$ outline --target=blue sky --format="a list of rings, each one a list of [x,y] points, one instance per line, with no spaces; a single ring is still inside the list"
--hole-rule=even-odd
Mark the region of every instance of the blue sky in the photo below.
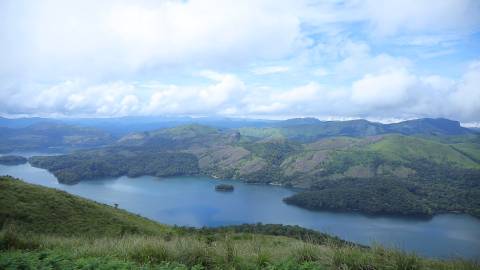
[[[425,0],[269,1],[212,1],[121,1],[11,1],[0,1],[0,116],[49,116],[53,117],[149,115],[176,115],[279,118],[310,116],[326,119],[366,118],[379,121],[391,121],[422,117],[447,117],[467,123],[480,123],[480,0]]]

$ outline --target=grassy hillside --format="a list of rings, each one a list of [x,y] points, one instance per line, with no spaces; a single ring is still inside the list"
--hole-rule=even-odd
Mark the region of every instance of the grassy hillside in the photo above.
[[[480,144],[472,143],[457,143],[452,145],[452,148],[464,155],[468,157],[470,159],[480,164]]]
[[[405,270],[428,269],[480,269],[479,265],[472,262],[458,260],[452,261],[437,261],[424,259],[417,256],[379,247],[367,248],[349,245],[339,240],[322,234],[292,226],[268,225],[248,225],[217,229],[193,229],[168,227],[112,207],[96,203],[56,190],[28,184],[9,177],[0,177],[0,214],[2,225],[0,233],[0,269],[177,269],[293,269],[392,269]],[[131,229],[121,230],[126,227]]]
[[[147,234],[151,235],[165,232],[169,230],[167,227],[137,216],[122,210],[116,209],[112,206],[103,205],[60,191],[29,184],[7,177],[0,177],[0,226],[13,226],[20,232],[29,232],[67,236],[72,235],[109,236],[134,233]]]

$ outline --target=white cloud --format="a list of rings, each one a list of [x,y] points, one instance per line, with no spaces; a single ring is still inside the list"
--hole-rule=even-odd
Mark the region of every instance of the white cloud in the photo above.
[[[147,90],[152,94],[145,99],[146,105],[144,109],[137,112],[140,114],[152,115],[165,114],[189,114],[193,115],[212,114],[216,114],[220,112],[233,113],[235,109],[235,105],[238,99],[241,99],[245,93],[245,86],[243,82],[235,76],[230,74],[223,74],[212,71],[204,71],[199,74],[212,80],[214,83],[204,86],[178,86],[174,85],[164,86],[161,85]]]
[[[452,106],[450,114],[462,119],[473,121],[478,121],[480,118],[480,60],[475,62],[471,63],[467,71],[463,76],[461,81],[457,85],[454,91],[450,94],[449,99],[451,100]]]
[[[220,1],[210,0],[170,1],[69,1],[53,0],[45,2],[31,1],[25,4],[8,1],[2,4],[3,10],[0,15],[4,15],[0,25],[0,58],[4,59],[0,71],[13,72],[15,67],[7,64],[15,62],[17,72],[30,76],[37,72],[42,76],[58,78],[64,76],[103,76],[113,74],[123,75],[160,65],[179,65],[207,67],[211,65],[234,65],[255,59],[274,59],[283,57],[302,45],[303,37],[300,32],[300,21],[298,13],[290,12],[294,3],[271,1]]]
[[[330,67],[330,71],[324,69],[320,69],[321,75],[330,75],[342,80],[357,79],[367,74],[394,69],[406,69],[412,66],[412,61],[407,58],[395,56],[385,53],[374,53],[371,48],[366,42],[358,41],[354,41],[345,37],[336,37],[324,42],[318,44],[306,52],[303,56],[309,64],[314,64],[318,62],[328,63]]]
[[[474,63],[458,78],[460,62],[470,57],[480,29],[480,2],[475,0],[397,0],[293,1],[255,0],[237,1],[201,0],[179,1],[128,0],[82,1],[0,1],[0,114],[86,115],[93,116],[166,114],[285,115],[322,115],[345,118],[382,115],[391,118],[431,116],[443,116],[469,121],[479,121],[479,63]]]
[[[267,104],[263,104],[255,105],[251,104],[248,106],[248,110],[250,113],[264,115],[268,115],[278,113],[285,109],[287,107],[285,104],[278,102],[273,102],[275,103]]]
[[[266,66],[264,67],[259,67],[252,69],[252,72],[257,75],[266,75],[280,73],[284,73],[289,71],[291,69],[287,66]]]
[[[414,117],[446,117],[468,122],[477,121],[480,117],[480,84],[480,62],[472,62],[460,80],[454,80],[436,75],[426,76],[417,76],[406,70],[392,70],[388,72],[369,75],[353,83],[351,95],[352,104],[358,114],[372,116],[376,113],[385,117],[409,118]]]
[[[320,77],[326,76],[330,74],[330,73],[327,69],[323,68],[318,68],[314,70],[313,69],[313,74]]]
[[[478,30],[480,22],[480,2],[473,0],[444,0],[440,1],[432,0],[392,0],[388,1],[378,0],[369,0],[365,1],[359,1],[359,8],[370,25],[377,35],[392,35],[401,32],[413,33],[424,32],[465,31]]]
[[[265,116],[270,117],[281,115],[285,116],[302,115],[343,118],[362,117],[389,119],[401,119],[416,117],[447,117],[468,122],[478,121],[480,114],[480,66],[479,62],[472,62],[460,80],[454,80],[436,75],[419,76],[406,69],[397,69],[383,70],[369,74],[353,82],[350,87],[330,87],[312,81],[292,88],[258,87],[247,84],[237,76],[213,71],[202,71],[197,74],[209,79],[207,85],[166,85],[159,82],[150,82],[145,84],[131,83],[119,81],[107,84],[89,85],[81,81],[66,81],[51,87],[36,85],[27,86],[23,89],[0,92],[1,114],[73,115],[94,116],[152,115],[176,114],[191,115]],[[31,95],[33,89],[38,89],[35,95]]]
[[[317,115],[326,114],[334,112],[338,113],[344,109],[349,110],[348,108],[342,108],[343,100],[348,97],[343,89],[328,89],[323,85],[313,82],[288,89],[277,89],[269,88],[251,89],[244,98],[243,103],[246,104],[246,111],[247,115],[259,115],[264,114],[269,116],[276,115]]]
[[[21,89],[0,92],[0,100],[1,114],[34,114],[47,116],[56,114],[71,115],[106,116],[145,115],[172,114],[178,113],[183,114],[211,114],[232,106],[237,100],[242,98],[245,93],[245,84],[235,76],[230,74],[224,74],[211,71],[205,71],[200,73],[209,79],[209,84],[202,86],[188,85],[190,86],[165,85],[160,83],[138,84],[119,81],[105,84],[89,85],[81,81],[66,81],[53,86],[37,85],[25,86]],[[39,89],[33,97],[31,94],[33,89]]]
[[[384,72],[379,74],[373,75],[368,74],[363,78],[355,82],[352,87],[352,102],[361,106],[366,106],[372,108],[380,107],[381,108],[388,108],[393,106],[397,106],[403,103],[408,99],[410,94],[409,91],[413,91],[416,82],[416,78],[410,74],[405,70],[390,70],[392,71]]]
[[[310,47],[316,38],[309,35],[321,33],[334,36],[345,31],[346,24],[357,23],[369,25],[367,32],[388,35],[399,33],[420,34],[414,37],[416,44],[430,42],[439,34],[455,39],[455,33],[459,32],[463,35],[480,29],[480,2],[473,0],[446,0],[442,1],[426,0],[419,1],[409,0],[380,1],[376,0],[357,1],[353,0],[314,3],[310,1],[249,1],[192,0],[188,1],[119,1],[107,0],[100,2],[91,0],[81,1],[69,1],[53,0],[48,2],[28,1],[3,1],[0,5],[0,57],[2,61],[0,72],[7,74],[19,73],[28,78],[71,79],[75,77],[102,77],[114,74],[120,76],[162,66],[182,66],[202,68],[229,66],[265,60],[283,59]],[[286,70],[271,67],[262,70],[266,73]]]

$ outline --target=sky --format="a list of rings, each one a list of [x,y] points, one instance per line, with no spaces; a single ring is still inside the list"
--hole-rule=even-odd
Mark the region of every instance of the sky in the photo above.
[[[264,0],[123,1],[63,0],[0,0],[0,115],[9,117],[30,116],[59,117],[178,116],[210,116],[266,118],[316,117],[322,119],[346,119],[363,118],[385,122],[424,117],[443,117],[473,124],[480,124],[480,1],[476,0],[323,0]]]

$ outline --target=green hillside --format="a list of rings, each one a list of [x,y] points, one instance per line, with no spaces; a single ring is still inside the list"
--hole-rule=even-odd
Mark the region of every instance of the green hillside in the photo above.
[[[100,204],[71,195],[64,192],[25,183],[19,180],[8,177],[0,177],[0,213],[2,229],[0,233],[0,269],[181,269],[319,269],[397,269],[401,270],[432,269],[480,269],[480,264],[461,260],[441,261],[428,260],[417,256],[379,247],[369,248],[354,246],[323,234],[293,226],[269,225],[245,225],[214,229],[199,229],[168,227],[110,206]]]
[[[151,235],[167,232],[169,228],[119,209],[115,210],[113,206],[103,205],[60,191],[29,184],[4,176],[0,180],[0,226],[12,225],[20,232],[31,232],[45,234],[51,234],[67,236],[74,235],[109,236],[115,236],[123,234],[138,233]]]
[[[452,145],[452,148],[464,155],[468,157],[470,159],[480,164],[480,144],[472,143],[457,143]]]
[[[463,153],[456,149],[466,149],[465,152],[469,153],[473,156],[480,156],[480,146],[472,144],[468,145],[463,144],[457,145],[450,145],[415,137],[411,137],[399,135],[391,135],[384,138],[384,139],[369,146],[369,149],[380,153],[389,159],[407,162],[410,160],[421,159],[426,159],[438,163],[452,163],[458,166],[466,168],[480,168],[480,164]]]

